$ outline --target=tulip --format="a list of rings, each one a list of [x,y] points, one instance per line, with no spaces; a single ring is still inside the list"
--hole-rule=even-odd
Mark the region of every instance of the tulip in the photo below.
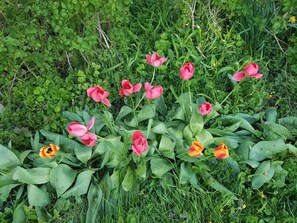
[[[244,71],[237,72],[233,75],[232,79],[237,82],[242,80],[246,77],[256,77],[254,78],[258,79],[262,78],[263,75],[259,73],[258,74],[259,66],[259,65],[255,63],[251,63],[244,67]]]
[[[79,122],[73,122],[68,125],[68,131],[71,135],[76,136],[82,136],[87,133],[87,131],[93,127],[95,121],[95,117],[92,117],[90,121],[89,121],[87,126],[85,126]]]
[[[122,89],[120,91],[120,96],[125,96],[123,95],[128,96],[132,94],[132,93],[139,92],[142,86],[141,83],[139,83],[134,86],[127,80],[123,80],[122,83]]]
[[[41,148],[39,153],[40,157],[45,158],[51,158],[56,155],[59,149],[59,147],[58,146],[54,144],[50,144],[50,146],[46,147],[48,146],[45,146]]]
[[[180,76],[182,80],[187,80],[191,79],[195,70],[194,66],[192,62],[189,62],[183,65],[182,66],[180,69]]]
[[[88,132],[87,133],[80,137],[83,143],[88,146],[92,147],[93,146],[96,144],[97,137],[94,133]]]
[[[204,102],[206,103],[201,104],[199,108],[199,111],[201,115],[206,115],[212,112],[212,105],[208,102]]]
[[[111,105],[111,104],[107,98],[109,96],[109,92],[105,91],[102,87],[98,86],[93,87],[89,88],[87,90],[87,95],[92,98],[95,102],[101,102],[105,104],[106,106],[110,107]]]
[[[188,154],[192,157],[196,157],[204,155],[203,154],[202,152],[204,149],[203,145],[197,141],[194,141],[188,150]]]
[[[160,86],[154,86],[150,84],[147,82],[146,81],[145,86],[146,98],[149,100],[158,98],[163,93],[163,89],[162,86],[158,85]]]
[[[166,57],[162,57],[160,58],[157,53],[155,53],[154,51],[152,55],[146,55],[146,59],[148,63],[149,64],[155,67],[157,67],[163,64],[167,59]]]
[[[133,144],[132,146],[132,150],[137,156],[141,156],[141,153],[145,152],[148,146],[148,144],[147,140],[143,135],[141,131],[137,130],[138,131],[135,131],[132,137]]]
[[[227,146],[223,143],[221,143],[220,146],[219,145],[216,149],[215,147],[214,154],[215,156],[220,159],[224,159],[228,157],[229,156],[229,152]]]

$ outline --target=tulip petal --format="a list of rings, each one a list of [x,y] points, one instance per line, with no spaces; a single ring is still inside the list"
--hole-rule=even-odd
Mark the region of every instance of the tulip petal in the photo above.
[[[142,85],[143,84],[140,83],[136,84],[133,88],[133,93],[138,92],[139,92],[142,86]]]
[[[236,72],[233,76],[232,78],[233,80],[238,82],[245,78],[245,73],[243,72]]]
[[[257,74],[256,73],[255,78],[258,79],[262,78],[263,74]]]
[[[92,128],[95,122],[95,117],[92,117],[90,121],[88,122],[87,129],[88,130]]]
[[[136,130],[132,136],[132,141],[134,142],[139,138],[144,137],[142,132],[138,130]]]
[[[105,98],[101,101],[107,106],[110,107],[111,105],[111,104],[107,98]]]

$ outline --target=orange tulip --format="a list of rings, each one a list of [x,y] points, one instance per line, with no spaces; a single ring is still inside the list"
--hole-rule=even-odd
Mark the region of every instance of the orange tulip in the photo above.
[[[56,155],[59,149],[59,147],[58,146],[54,144],[49,144],[51,145],[47,147],[47,146],[42,147],[40,150],[39,155],[43,158],[51,158]]]
[[[229,152],[227,146],[223,143],[221,143],[220,146],[219,145],[216,149],[215,147],[214,154],[215,156],[220,159],[224,159],[228,157],[229,157]]]
[[[195,157],[202,156],[203,154],[202,152],[204,149],[203,145],[197,141],[194,141],[188,150],[188,154],[193,157]]]

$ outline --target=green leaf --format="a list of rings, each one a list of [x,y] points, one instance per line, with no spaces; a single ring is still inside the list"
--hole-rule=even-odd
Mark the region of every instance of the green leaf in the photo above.
[[[263,186],[263,184],[271,180],[274,174],[274,172],[275,168],[272,166],[270,161],[265,161],[260,164],[260,165],[257,169],[255,173],[255,175],[252,181],[252,187],[256,189],[258,189]]]
[[[21,184],[10,184],[0,187],[0,200],[3,199],[1,200],[6,200],[6,199],[9,195],[12,189],[20,185]]]
[[[18,157],[22,164],[23,164],[26,157],[32,152],[34,151],[32,150],[26,150],[22,152],[18,155]]]
[[[11,223],[24,223],[26,222],[26,218],[27,218],[26,214],[23,208],[23,206],[25,202],[23,202],[19,204],[15,209],[13,213],[13,222]]]
[[[151,165],[151,169],[153,174],[154,174],[158,177],[162,177],[162,176],[173,168],[172,164],[168,161],[164,159],[160,158],[152,158],[150,163]]]
[[[164,97],[162,94],[160,97],[155,100],[156,104],[156,110],[161,113],[161,114],[166,116],[167,114],[167,107],[165,102]]]
[[[33,150],[38,151],[39,151],[40,147],[39,146],[39,139],[40,139],[39,135],[39,131],[36,131],[34,139],[31,137],[30,142],[31,140],[31,146]]]
[[[75,113],[67,111],[66,111],[62,113],[63,115],[63,116],[72,121],[75,121],[83,123],[83,121],[81,117]]]
[[[30,184],[27,186],[28,194],[28,199],[29,205],[35,206],[39,206],[42,207],[48,205],[50,202],[50,198],[47,192],[41,189],[34,185]]]
[[[184,121],[185,119],[185,114],[182,108],[181,107],[177,107],[174,111],[173,115],[172,116],[172,120],[180,120]]]
[[[293,136],[297,136],[297,117],[290,116],[288,117],[282,118],[278,120],[280,124],[284,126],[290,131]]]
[[[78,175],[78,176],[76,180],[75,185],[67,191],[60,197],[64,198],[68,198],[71,196],[79,196],[87,193],[94,171],[90,170],[86,170],[82,172]]]
[[[265,113],[265,118],[267,122],[271,122],[274,123],[276,122],[277,114],[276,108],[270,108],[266,110]]]
[[[195,136],[195,139],[201,143],[204,147],[207,147],[211,145],[212,143],[213,145],[214,139],[213,137],[207,130],[203,129],[199,134]]]
[[[190,127],[193,134],[193,135],[197,135],[200,134],[200,133],[203,129],[204,123],[202,115],[198,112],[198,109],[193,109],[192,115],[190,121]]]
[[[244,161],[249,159],[250,150],[255,144],[254,142],[250,141],[244,141],[244,142],[240,144],[240,145],[236,150],[237,155],[243,160],[244,160]]]
[[[257,161],[261,161],[273,155],[283,151],[287,149],[287,147],[283,140],[277,140],[275,141],[262,141],[256,144],[251,148],[249,158],[251,160]]]
[[[234,149],[238,147],[238,142],[239,138],[237,137],[215,137],[214,140],[214,144],[218,145],[222,143],[226,144],[228,146],[226,147],[232,148]]]
[[[13,167],[21,165],[21,163],[17,156],[10,150],[7,148],[1,145],[0,146],[0,154],[1,160],[0,165],[0,169],[4,170],[8,170],[12,168]]]
[[[16,167],[15,171],[12,177],[12,179],[17,180],[20,182],[28,184],[43,184],[49,182],[49,179],[51,168],[39,168],[25,169],[21,167]]]
[[[92,223],[99,222],[96,220],[98,220],[97,216],[98,216],[100,204],[103,196],[101,188],[99,184],[94,184],[93,182],[90,186],[87,196],[88,202],[88,207],[86,215],[86,223]]]
[[[152,131],[158,134],[164,134],[168,132],[168,130],[166,126],[163,122],[157,122],[152,129]]]
[[[296,155],[297,157],[297,147],[295,147],[295,146],[290,144],[286,144],[290,152]]]
[[[87,164],[87,163],[91,157],[92,153],[92,147],[86,146],[85,146],[78,144],[75,148],[74,146],[74,151],[76,156],[82,163]]]
[[[263,130],[263,134],[266,140],[274,140],[281,139],[286,140],[292,138],[292,135],[289,130],[285,127],[279,124],[268,122],[266,122],[262,124]]]
[[[134,184],[135,179],[134,172],[131,167],[128,167],[127,171],[121,185],[122,185],[122,188],[126,191],[130,191],[132,188]]]
[[[119,121],[124,117],[133,112],[133,109],[127,106],[123,106],[120,111],[118,115],[115,120],[117,122]]]
[[[64,164],[61,164],[54,168],[53,168],[50,174],[50,183],[56,190],[58,198],[59,197],[71,186],[75,179],[77,171],[76,171],[72,169],[68,166]]]
[[[195,172],[192,170],[191,165],[192,164],[188,163],[183,162],[180,166],[179,179],[179,183],[181,184],[185,184],[189,182],[194,185],[197,185],[197,178]]]
[[[139,112],[137,116],[138,122],[143,122],[141,121],[147,120],[151,118],[154,118],[155,117],[156,109],[154,104],[149,104],[151,105],[144,106]]]
[[[161,153],[163,155],[169,158],[174,158],[174,154],[175,142],[172,141],[168,136],[164,135],[162,135],[161,140],[159,146],[159,150]]]

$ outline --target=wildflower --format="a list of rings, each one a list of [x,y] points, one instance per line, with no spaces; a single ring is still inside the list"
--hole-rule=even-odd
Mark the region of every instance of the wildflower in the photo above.
[[[244,209],[248,206],[245,204],[244,204],[242,205],[242,209]]]
[[[220,208],[220,212],[223,212],[225,210],[222,208]]]
[[[127,80],[122,80],[122,87],[120,91],[120,96],[125,96],[123,95],[128,96],[132,94],[132,93],[139,92],[142,86],[141,83],[139,83],[134,86]]]
[[[47,148],[47,146],[42,147],[40,150],[39,154],[41,158],[51,158],[56,155],[59,149],[59,147],[58,146],[54,144],[50,144]]]
[[[160,86],[154,86],[147,82],[146,81],[145,86],[146,98],[149,100],[158,98],[163,93],[163,89],[162,86],[158,85]]]
[[[95,87],[88,88],[87,91],[87,95],[92,98],[95,102],[101,102],[105,104],[106,106],[110,107],[111,105],[111,104],[107,98],[108,97],[110,93],[104,90],[102,87],[98,86],[93,86]]]
[[[80,138],[84,144],[91,147],[95,145],[96,143],[97,137],[94,133],[88,132],[87,133],[80,137]]]
[[[192,62],[189,62],[183,65],[182,66],[180,69],[180,76],[182,80],[187,80],[191,79],[195,70],[194,66]]]
[[[141,153],[145,152],[148,146],[148,144],[147,140],[143,135],[141,131],[137,130],[138,131],[135,131],[132,137],[133,144],[132,146],[132,150],[137,156],[141,156]]]
[[[73,122],[68,125],[68,131],[71,135],[76,136],[82,136],[87,133],[88,130],[92,128],[95,122],[95,117],[92,117],[90,121],[89,121],[87,126],[84,126],[82,123],[78,122]]]
[[[262,78],[263,75],[259,73],[258,74],[259,66],[259,65],[255,63],[251,63],[244,67],[244,71],[237,72],[233,75],[232,79],[237,82],[242,80],[246,77],[256,77],[254,78],[258,79]]]
[[[293,24],[294,23],[296,22],[296,17],[295,16],[291,16],[289,19],[289,22]]]
[[[199,108],[199,111],[201,115],[206,115],[212,112],[212,105],[208,102],[204,102],[206,103],[201,104]]]
[[[221,143],[220,146],[219,145],[216,149],[215,147],[214,154],[215,156],[220,159],[224,159],[228,157],[229,157],[229,152],[227,146],[223,143]]]
[[[266,197],[264,193],[260,193],[260,197],[263,199],[266,198]]]
[[[202,155],[204,154],[202,153],[204,149],[203,145],[199,142],[198,141],[194,141],[188,150],[188,154],[193,157],[203,156]]]
[[[146,59],[148,63],[149,64],[155,67],[157,67],[163,64],[167,59],[166,57],[162,57],[160,58],[157,53],[155,53],[154,51],[152,55],[146,55]]]

